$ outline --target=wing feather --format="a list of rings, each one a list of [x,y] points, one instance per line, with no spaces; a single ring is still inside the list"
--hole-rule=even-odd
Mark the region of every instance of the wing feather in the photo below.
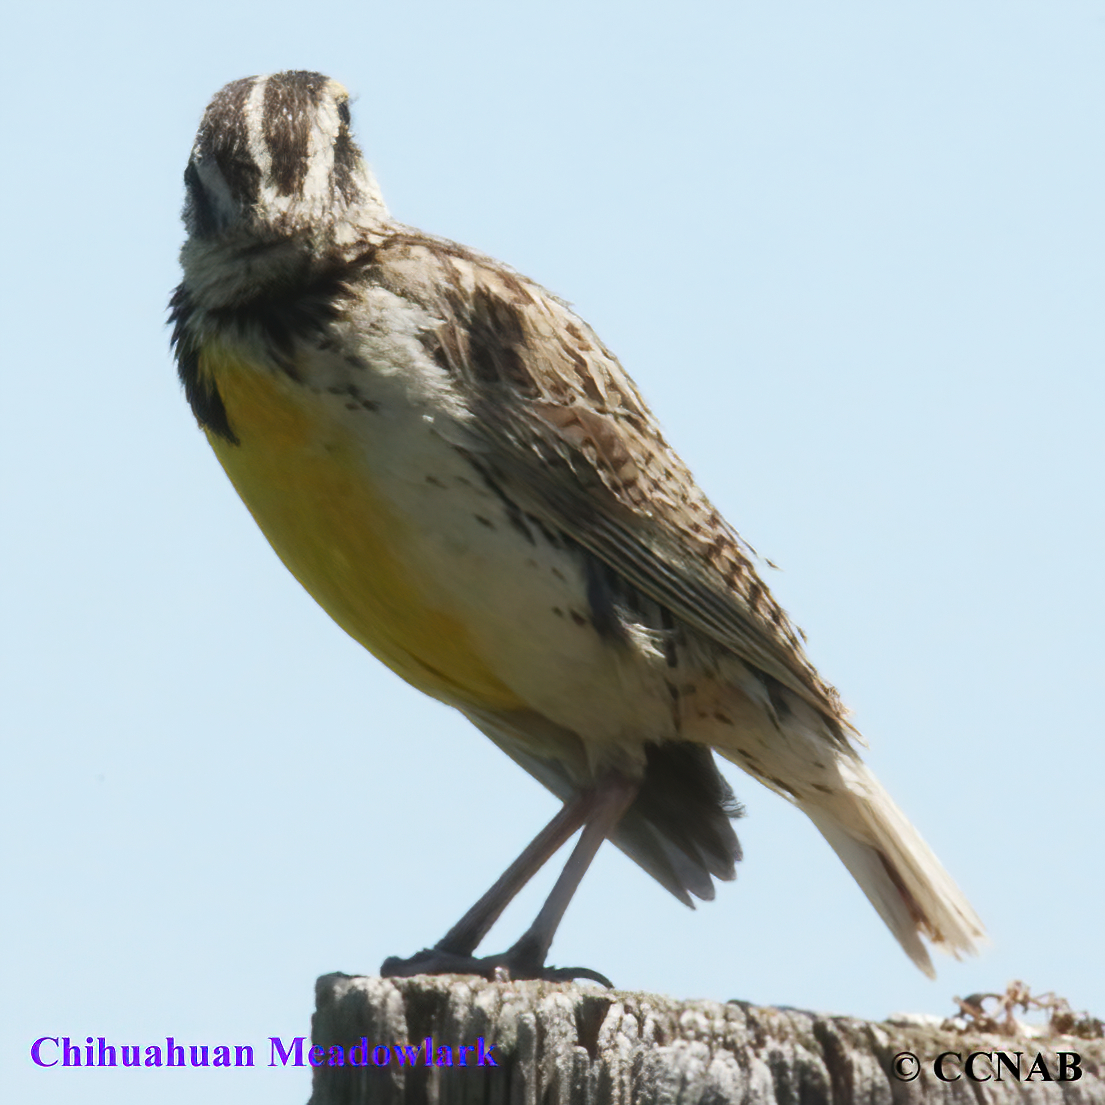
[[[559,299],[507,267],[457,245],[414,233],[399,233],[375,250],[369,277],[418,302],[436,321],[421,340],[441,370],[461,380],[471,419],[464,445],[504,492],[525,513],[565,533],[692,629],[780,682],[820,712],[838,736],[849,727],[836,690],[823,681],[805,655],[798,632],[754,571],[753,551],[723,519],[663,437],[654,417],[626,372],[589,327]]]

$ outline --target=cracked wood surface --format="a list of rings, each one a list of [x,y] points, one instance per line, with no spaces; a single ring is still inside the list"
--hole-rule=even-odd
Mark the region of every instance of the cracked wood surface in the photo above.
[[[365,1039],[371,1049],[382,1045],[393,1049],[384,1066],[315,1066],[311,1105],[411,1105],[479,1102],[509,1105],[633,1105],[656,1102],[674,1105],[914,1105],[924,1103],[1105,1105],[1105,1041],[1072,1037],[1028,1038],[963,1033],[920,1024],[880,1023],[737,1002],[679,1001],[659,995],[538,982],[495,982],[456,976],[385,979],[332,974],[319,978],[312,1038],[324,1065],[335,1043],[347,1051]],[[959,1053],[964,1061],[971,1052],[1023,1052],[1023,1078],[939,1081],[931,1062],[943,1052]],[[1079,1055],[1081,1077],[1067,1082],[1024,1078],[1038,1052],[1052,1076],[1058,1075],[1060,1051]],[[925,1069],[907,1082],[892,1075],[894,1059],[904,1051],[920,1056]],[[453,1066],[424,1066],[425,1039],[432,1038],[434,1058],[453,1058]],[[417,1051],[416,1066],[398,1063],[393,1045],[404,1044]],[[480,1036],[499,1066],[477,1065]],[[473,1045],[460,1067],[457,1052],[460,1045]],[[962,1066],[952,1059],[946,1073],[960,1073]]]

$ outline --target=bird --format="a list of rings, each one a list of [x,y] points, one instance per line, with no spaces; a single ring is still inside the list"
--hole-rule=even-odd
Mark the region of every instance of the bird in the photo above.
[[[319,72],[288,71],[230,82],[213,97],[202,118],[184,175],[182,280],[170,299],[171,341],[186,400],[226,474],[281,561],[339,626],[416,689],[456,709],[563,803],[558,813],[441,940],[417,953],[385,959],[381,975],[470,974],[487,978],[611,982],[596,970],[547,963],[559,921],[602,842],[608,839],[683,904],[714,898],[716,881],[733,880],[742,851],[732,823],[744,813],[714,755],[731,762],[807,814],[914,964],[932,977],[929,946],[955,956],[976,952],[985,930],[965,896],[860,757],[861,738],[838,694],[807,659],[803,636],[757,575],[755,553],[701,491],[617,358],[566,302],[499,260],[393,220],[353,134],[349,93]],[[477,956],[480,943],[520,888],[578,831],[580,837],[533,923],[506,952]]]

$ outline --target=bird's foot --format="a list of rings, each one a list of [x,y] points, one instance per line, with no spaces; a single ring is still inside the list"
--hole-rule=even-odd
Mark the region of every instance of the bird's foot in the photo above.
[[[446,974],[475,975],[491,981],[534,980],[567,983],[580,979],[593,981],[612,989],[614,984],[601,973],[582,967],[560,968],[546,966],[535,958],[514,948],[504,953],[482,957],[475,957],[433,948],[423,950],[408,958],[390,957],[383,962],[380,971],[381,977],[410,977],[423,974],[433,975]]]

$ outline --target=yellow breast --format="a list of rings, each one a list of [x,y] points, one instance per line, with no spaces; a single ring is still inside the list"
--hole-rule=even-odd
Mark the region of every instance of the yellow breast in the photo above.
[[[338,624],[404,679],[435,698],[487,708],[515,709],[523,704],[481,661],[463,625],[446,610],[434,608],[423,585],[411,573],[405,551],[417,537],[410,522],[374,486],[362,442],[351,429],[328,417],[319,397],[287,377],[247,363],[223,349],[205,350],[200,367],[216,384],[239,444],[234,445],[208,432],[209,441],[235,487],[283,563]]]

